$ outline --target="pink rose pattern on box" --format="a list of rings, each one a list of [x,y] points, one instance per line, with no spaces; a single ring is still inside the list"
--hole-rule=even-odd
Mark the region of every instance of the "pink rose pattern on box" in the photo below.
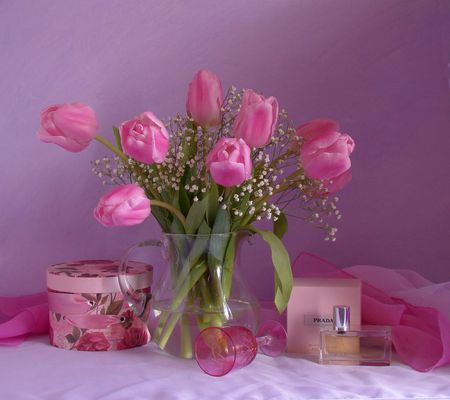
[[[100,332],[87,332],[82,335],[77,341],[74,346],[76,350],[87,351],[104,351],[108,350],[111,346],[110,342],[109,342],[104,333]]]
[[[88,312],[80,316],[65,315],[60,313],[50,312],[50,343],[56,347],[80,351],[97,351],[120,350],[140,346],[149,343],[150,337],[147,325],[135,315],[123,298],[121,293],[88,294],[84,293],[80,295],[85,298],[90,307]],[[97,327],[81,326],[74,324],[72,320],[85,320],[87,325],[98,319]],[[104,327],[99,328],[98,325],[102,325],[103,321],[107,321]],[[149,290],[142,290],[145,294],[149,296]]]

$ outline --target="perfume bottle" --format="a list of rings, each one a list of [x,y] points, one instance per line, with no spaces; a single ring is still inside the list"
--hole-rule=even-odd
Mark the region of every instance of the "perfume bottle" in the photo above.
[[[383,366],[390,365],[391,357],[391,327],[385,326],[372,326],[370,325],[362,326],[361,330],[350,330],[350,307],[346,306],[334,306],[333,311],[333,326],[322,329],[320,333],[320,349],[319,362],[323,364],[352,365],[362,365]]]

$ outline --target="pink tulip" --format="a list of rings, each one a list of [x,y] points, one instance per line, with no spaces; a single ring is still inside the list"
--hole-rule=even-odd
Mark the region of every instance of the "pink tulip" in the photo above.
[[[162,163],[166,156],[169,146],[169,135],[163,123],[151,112],[144,112],[133,120],[129,120],[122,123],[119,128],[122,147],[125,153],[138,161],[148,164],[157,163]]]
[[[347,170],[347,171],[340,175],[330,180],[328,180],[324,181],[325,193],[326,194],[333,194],[342,190],[352,179],[352,175],[350,170]]]
[[[56,144],[71,152],[79,152],[88,146],[97,134],[98,124],[94,111],[88,106],[78,102],[64,104],[52,105],[41,111],[41,127],[36,136],[43,142]]]
[[[249,146],[258,148],[263,147],[270,142],[276,126],[278,118],[278,103],[276,97],[270,97],[266,99],[249,89],[244,91],[241,108],[234,122],[234,136],[243,139]]]
[[[229,187],[239,185],[251,177],[252,167],[252,163],[250,155],[251,150],[247,144],[242,139],[228,138],[221,138],[207,157],[206,163],[213,179],[217,183],[225,187]]]
[[[146,196],[144,190],[136,184],[128,184],[117,188],[102,197],[94,210],[94,215],[97,220],[106,227],[119,226],[126,226],[139,224],[145,220],[150,214],[150,201]]]
[[[350,154],[354,151],[355,144],[353,140],[349,135],[340,133],[337,122],[330,120],[314,120],[302,125],[297,128],[296,135],[303,138],[303,143],[300,153],[300,159],[303,165],[306,175],[312,178],[322,180],[334,180],[340,178],[342,183],[349,180],[349,175],[342,177],[343,174],[350,169],[351,165]],[[344,185],[335,185],[336,187]]]
[[[221,120],[221,109],[223,102],[222,88],[220,79],[212,72],[208,70],[200,70],[189,84],[187,101],[186,106],[188,115],[192,117],[197,124],[203,127],[211,127],[219,125]]]

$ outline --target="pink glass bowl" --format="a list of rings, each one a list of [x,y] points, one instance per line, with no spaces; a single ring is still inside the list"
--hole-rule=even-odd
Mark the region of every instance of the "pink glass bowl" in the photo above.
[[[213,327],[207,328],[200,332],[195,341],[194,347],[196,360],[201,369],[207,374],[216,377],[224,376],[231,371],[242,368],[251,363],[255,357],[257,352],[257,345],[256,338],[250,330],[241,326],[233,326],[229,327]]]

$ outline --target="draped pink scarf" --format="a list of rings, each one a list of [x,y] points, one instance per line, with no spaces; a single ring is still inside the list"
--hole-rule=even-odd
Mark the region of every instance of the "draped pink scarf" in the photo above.
[[[49,329],[49,321],[47,292],[25,296],[12,298],[4,297],[0,297],[0,345],[5,345],[14,346],[19,344],[30,334],[34,334],[47,333]]]

